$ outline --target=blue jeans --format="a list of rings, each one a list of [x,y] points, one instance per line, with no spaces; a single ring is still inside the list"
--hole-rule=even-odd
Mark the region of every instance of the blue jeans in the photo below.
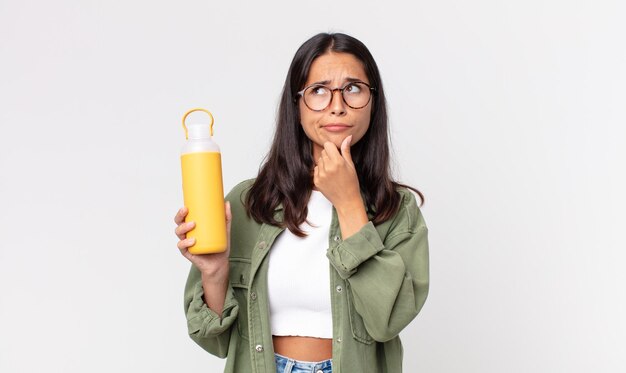
[[[277,373],[332,373],[332,359],[330,359],[318,362],[308,362],[298,361],[275,353],[275,358],[277,370]]]

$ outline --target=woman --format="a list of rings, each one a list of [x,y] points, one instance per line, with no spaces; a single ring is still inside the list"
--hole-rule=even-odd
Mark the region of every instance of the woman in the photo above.
[[[302,44],[292,61],[283,90],[274,140],[267,159],[256,179],[241,182],[225,197],[229,248],[224,254],[194,255],[187,252],[194,239],[186,239],[186,233],[194,227],[193,222],[183,222],[188,210],[183,207],[175,217],[179,249],[192,264],[185,291],[185,307],[190,337],[208,352],[227,359],[225,372],[400,372],[402,368],[402,348],[398,334],[420,311],[428,293],[428,252],[427,229],[413,193],[390,179],[386,105],[380,74],[373,58],[362,42],[343,34],[319,34]]]

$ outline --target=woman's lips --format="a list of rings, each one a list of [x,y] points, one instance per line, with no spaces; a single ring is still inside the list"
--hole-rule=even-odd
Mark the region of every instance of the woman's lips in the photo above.
[[[334,124],[328,124],[323,126],[324,129],[331,132],[338,132],[346,130],[350,128],[350,126],[343,124],[338,124],[332,123]]]

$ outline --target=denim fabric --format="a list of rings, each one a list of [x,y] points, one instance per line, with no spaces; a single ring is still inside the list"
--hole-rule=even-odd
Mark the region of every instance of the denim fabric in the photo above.
[[[275,353],[275,358],[277,370],[275,371],[278,373],[332,373],[332,360],[330,359],[318,362],[307,362],[299,361],[292,359],[286,357]]]

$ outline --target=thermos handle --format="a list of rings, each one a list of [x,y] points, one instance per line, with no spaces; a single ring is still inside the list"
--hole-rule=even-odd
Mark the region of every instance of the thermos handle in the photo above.
[[[200,111],[207,113],[210,117],[211,122],[210,123],[210,135],[213,136],[213,129],[214,119],[212,115],[208,110],[201,108],[190,109],[187,113],[185,113],[182,119],[182,124],[185,131],[185,136],[187,140],[188,138],[188,130],[185,123],[187,116],[193,112]]]

